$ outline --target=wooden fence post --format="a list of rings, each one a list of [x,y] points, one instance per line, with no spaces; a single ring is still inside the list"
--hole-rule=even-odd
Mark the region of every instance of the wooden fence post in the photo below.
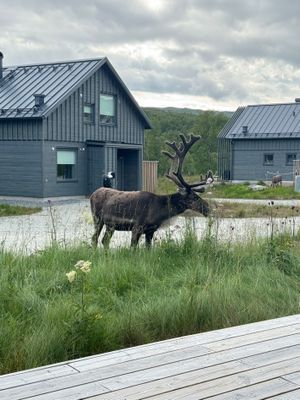
[[[145,191],[154,192],[157,184],[157,179],[158,161],[143,161],[143,190]]]

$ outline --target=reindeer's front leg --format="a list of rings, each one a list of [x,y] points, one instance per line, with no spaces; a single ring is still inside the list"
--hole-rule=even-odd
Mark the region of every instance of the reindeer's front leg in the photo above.
[[[138,244],[140,238],[143,232],[143,230],[141,226],[134,226],[132,229],[131,246],[132,247],[136,247]]]

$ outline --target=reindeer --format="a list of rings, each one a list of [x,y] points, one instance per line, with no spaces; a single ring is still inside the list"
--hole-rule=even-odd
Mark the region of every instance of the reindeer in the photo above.
[[[90,200],[95,229],[95,232],[92,238],[92,245],[97,246],[99,236],[104,225],[106,226],[106,230],[102,240],[103,247],[108,247],[111,238],[115,230],[132,232],[131,243],[131,247],[136,247],[142,234],[145,234],[145,242],[147,247],[151,246],[152,239],[155,232],[161,225],[165,221],[172,217],[180,214],[189,209],[194,210],[208,217],[210,210],[209,205],[206,201],[196,194],[196,192],[203,192],[206,180],[194,184],[190,184],[185,181],[182,175],[183,162],[186,155],[193,145],[200,137],[192,135],[188,141],[183,135],[179,135],[182,141],[178,147],[175,142],[165,142],[176,154],[171,154],[166,151],[162,152],[172,160],[170,169],[166,176],[176,184],[178,188],[178,192],[168,195],[158,195],[144,191],[131,191],[127,192],[108,188],[99,188],[91,195]],[[177,167],[174,172],[173,166]]]
[[[279,185],[282,186],[282,175],[274,175],[272,178],[271,186],[274,187]]]

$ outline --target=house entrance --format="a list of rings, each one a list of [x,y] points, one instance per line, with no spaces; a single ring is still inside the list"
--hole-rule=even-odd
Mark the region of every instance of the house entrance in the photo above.
[[[88,164],[87,173],[88,174],[87,179],[87,190],[89,195],[102,185],[103,180],[104,168],[104,147],[101,145],[92,145],[88,144],[87,147],[87,160]]]
[[[118,149],[117,154],[117,189],[122,190],[130,191],[139,189],[139,173],[140,175],[139,166],[139,154],[138,150],[126,149]]]

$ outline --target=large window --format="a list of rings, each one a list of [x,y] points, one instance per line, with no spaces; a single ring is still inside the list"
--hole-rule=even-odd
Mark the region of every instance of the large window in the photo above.
[[[75,150],[63,149],[65,150],[57,150],[57,179],[61,181],[70,180],[74,180],[76,177],[76,167],[77,151]]]
[[[116,122],[116,100],[115,96],[111,95],[104,94],[100,94],[100,123],[107,124],[115,124]]]
[[[84,123],[89,124],[93,124],[94,122],[94,105],[92,104],[85,104],[84,106],[83,113],[83,117]]]
[[[264,154],[264,165],[273,165],[274,161],[274,155],[271,153],[266,153],[268,154]]]
[[[293,161],[296,160],[296,153],[287,153],[286,156],[286,165],[293,165]]]

